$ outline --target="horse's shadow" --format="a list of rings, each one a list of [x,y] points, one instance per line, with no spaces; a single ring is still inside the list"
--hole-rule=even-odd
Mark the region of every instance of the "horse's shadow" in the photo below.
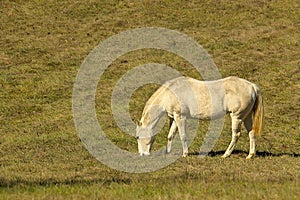
[[[296,157],[300,157],[300,154],[296,153],[275,153],[264,151],[257,151],[256,153],[256,157],[279,157],[283,156]],[[221,156],[226,152],[224,151],[212,151],[208,153],[207,156],[212,157]],[[248,153],[247,151],[241,150],[234,150],[232,153],[232,155],[247,155]],[[188,154],[190,155],[188,156],[195,156],[204,155],[204,154],[197,152],[192,152]]]

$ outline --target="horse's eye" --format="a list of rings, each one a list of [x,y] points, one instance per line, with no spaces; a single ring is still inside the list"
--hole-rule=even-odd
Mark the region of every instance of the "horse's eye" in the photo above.
[[[139,136],[137,136],[136,138],[138,141],[139,137]]]

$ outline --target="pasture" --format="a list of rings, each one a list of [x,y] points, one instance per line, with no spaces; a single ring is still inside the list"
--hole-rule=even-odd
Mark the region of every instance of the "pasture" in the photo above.
[[[0,0],[0,7],[0,199],[203,199],[298,199],[300,195],[300,82],[300,11],[299,1],[294,0],[271,1],[267,0],[207,1],[160,1],[152,0],[130,1],[74,1],[30,0],[20,1]],[[209,122],[201,122],[197,137],[190,148],[190,156],[179,159],[174,163],[158,171],[142,174],[131,174],[111,169],[99,162],[86,150],[75,129],[72,111],[72,99],[73,85],[81,64],[91,50],[107,38],[123,31],[141,27],[162,27],[181,32],[189,36],[203,46],[211,56],[222,76],[239,76],[259,85],[263,94],[265,109],[265,121],[263,134],[257,138],[257,156],[250,160],[246,160],[249,148],[248,135],[243,126],[242,134],[232,155],[225,159],[220,158],[231,140],[231,130],[230,117],[226,118],[225,124],[222,134],[212,152],[206,158],[200,158],[196,155],[202,142]],[[137,154],[137,143],[134,137],[121,133],[113,119],[110,106],[111,94],[116,83],[124,73],[137,66],[153,62],[165,64],[177,70],[184,75],[200,79],[200,74],[183,58],[161,50],[146,49],[131,52],[118,58],[107,69],[98,84],[95,105],[97,117],[109,139],[121,148]],[[140,118],[145,103],[158,86],[150,84],[136,90],[130,102],[130,111],[132,119],[136,120]],[[166,145],[167,129],[163,129],[154,144],[156,149]]]

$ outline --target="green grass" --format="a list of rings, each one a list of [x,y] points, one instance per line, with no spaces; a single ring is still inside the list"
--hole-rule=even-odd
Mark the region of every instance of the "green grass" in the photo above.
[[[178,1],[157,1],[153,0],[133,1],[18,1],[0,0],[0,7],[0,199],[105,199],[251,199],[297,199],[300,194],[300,128],[299,119],[300,99],[299,88],[300,72],[299,67],[300,39],[300,6],[297,0],[269,1]],[[182,32],[192,38],[204,47],[212,57],[223,77],[232,75],[242,77],[258,84],[262,88],[265,105],[265,125],[263,135],[257,139],[257,157],[249,161],[244,159],[248,152],[248,139],[245,130],[232,156],[224,161],[220,157],[230,141],[230,121],[227,117],[222,135],[210,155],[202,160],[193,154],[187,158],[181,158],[170,166],[156,172],[143,174],[130,174],[113,170],[94,159],[83,146],[76,132],[72,114],[72,95],[74,81],[81,64],[90,51],[107,38],[123,31],[140,27],[163,27]],[[111,93],[117,80],[127,71],[136,66],[153,62],[166,64],[189,76],[201,79],[200,75],[183,59],[170,53],[151,49],[132,52],[119,58],[107,69],[98,85],[96,97],[97,116],[109,138],[121,148],[134,152],[138,150],[135,139],[123,134],[113,121],[110,106]],[[148,85],[134,92],[130,105],[131,116],[135,120],[139,119],[145,103],[157,86]],[[201,122],[198,136],[189,150],[197,154],[209,122]],[[158,137],[154,147],[157,149],[166,143],[166,128]]]

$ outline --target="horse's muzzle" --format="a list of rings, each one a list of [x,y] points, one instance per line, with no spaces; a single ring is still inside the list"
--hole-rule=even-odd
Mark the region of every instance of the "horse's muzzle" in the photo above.
[[[148,152],[143,152],[145,153],[140,153],[140,156],[150,156],[150,153]]]

